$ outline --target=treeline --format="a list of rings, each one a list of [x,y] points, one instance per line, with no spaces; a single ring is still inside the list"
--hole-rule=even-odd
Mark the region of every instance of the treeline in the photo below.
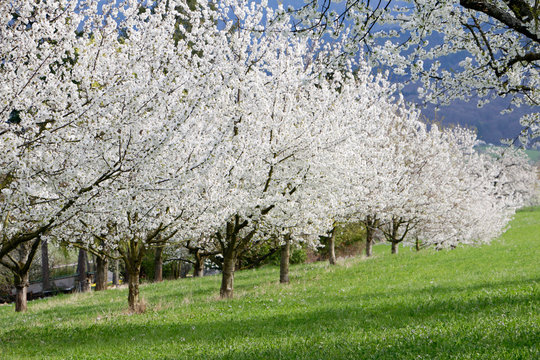
[[[516,208],[531,198],[535,176],[523,154],[511,148],[483,155],[475,151],[476,134],[464,129],[442,129],[420,122],[419,112],[395,98],[396,88],[381,74],[374,76],[369,64],[342,56],[349,45],[345,42],[326,43],[319,37],[293,35],[285,10],[227,0],[216,6],[189,6],[181,1],[158,2],[151,8],[141,7],[138,1],[126,0],[123,7],[112,3],[57,1],[39,2],[16,0],[0,4],[0,29],[7,35],[0,37],[0,117],[1,154],[0,163],[0,263],[13,274],[17,292],[16,311],[25,311],[28,271],[43,240],[92,252],[96,259],[97,278],[102,279],[109,260],[122,261],[129,289],[128,302],[131,311],[140,311],[139,287],[142,262],[151,251],[186,249],[195,261],[210,258],[222,269],[221,298],[231,298],[234,292],[234,273],[243,258],[269,244],[280,248],[283,283],[288,281],[287,269],[292,244],[317,248],[324,238],[332,263],[337,224],[362,223],[366,230],[368,256],[375,230],[381,231],[396,253],[400,243],[441,248],[488,241],[501,233]]]

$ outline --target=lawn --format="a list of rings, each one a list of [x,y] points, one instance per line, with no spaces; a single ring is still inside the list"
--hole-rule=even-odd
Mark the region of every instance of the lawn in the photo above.
[[[436,252],[430,250],[417,253],[403,248],[397,256],[391,256],[387,245],[375,245],[375,256],[370,259],[356,258],[343,261],[333,268],[325,263],[292,266],[291,285],[278,285],[279,269],[275,267],[239,272],[235,280],[236,299],[224,301],[218,299],[219,277],[170,281],[142,286],[141,293],[148,304],[146,314],[134,315],[127,313],[127,293],[125,289],[113,289],[105,292],[67,295],[30,302],[27,314],[15,314],[12,306],[0,306],[0,359],[329,359],[540,359],[540,208],[518,212],[509,231],[491,245]]]

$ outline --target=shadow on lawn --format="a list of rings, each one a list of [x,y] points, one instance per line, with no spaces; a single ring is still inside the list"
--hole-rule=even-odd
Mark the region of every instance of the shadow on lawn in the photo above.
[[[43,342],[57,343],[56,349],[76,347],[91,355],[94,348],[99,347],[102,354],[117,354],[128,348],[135,338],[138,346],[153,348],[173,349],[171,359],[190,357],[209,359],[228,358],[232,359],[327,358],[338,359],[389,358],[412,358],[422,354],[429,358],[456,356],[460,358],[475,358],[475,354],[499,353],[516,349],[523,351],[539,351],[534,346],[539,336],[537,328],[522,329],[517,333],[499,333],[491,327],[469,325],[469,321],[485,317],[484,321],[494,321],[499,314],[515,311],[534,304],[538,300],[533,293],[504,293],[491,296],[487,290],[501,289],[533,283],[539,279],[478,284],[468,287],[438,287],[392,292],[384,292],[330,297],[325,301],[308,309],[291,304],[289,312],[286,304],[265,309],[252,308],[254,312],[241,315],[226,311],[229,303],[238,306],[239,302],[215,302],[216,312],[207,314],[205,319],[183,319],[174,321],[159,313],[149,314],[127,320],[118,314],[85,326],[76,325],[62,328],[40,327],[18,329],[4,334],[1,343],[14,348],[22,347],[28,339],[39,338]],[[104,310],[102,306],[81,306],[68,313],[99,315]],[[406,328],[425,328],[422,336],[407,335],[396,338],[391,337]],[[458,322],[452,326],[435,326],[442,321]],[[240,344],[237,350],[228,348],[226,344]],[[468,299],[460,296],[464,293],[474,293]],[[386,297],[387,301],[377,302],[381,297]],[[203,295],[207,292],[206,288],[200,290]]]

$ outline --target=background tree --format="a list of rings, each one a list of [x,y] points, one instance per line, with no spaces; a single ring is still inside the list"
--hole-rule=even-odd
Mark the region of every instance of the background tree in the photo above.
[[[26,242],[22,243],[18,246],[14,256],[11,253],[6,255],[6,259],[0,260],[2,265],[11,271],[14,277],[14,283],[16,292],[15,299],[15,312],[25,312],[27,309],[27,291],[29,284],[29,270],[40,243],[41,239],[37,238],[30,242]]]
[[[176,6],[167,9],[167,4],[160,3],[150,11],[141,11],[134,3],[121,9],[121,20],[110,14],[105,25],[82,50],[88,54],[100,54],[91,65],[95,70],[93,91],[101,92],[102,102],[93,114],[95,123],[102,127],[94,145],[106,159],[123,148],[125,171],[106,187],[102,187],[70,224],[85,236],[85,246],[95,254],[112,256],[113,251],[117,251],[126,268],[129,288],[128,303],[132,311],[140,311],[139,286],[140,267],[146,254],[165,245],[176,234],[182,239],[199,234],[201,224],[211,219],[204,214],[212,204],[205,200],[204,187],[214,179],[207,177],[207,168],[221,134],[220,129],[210,119],[201,121],[212,98],[213,85],[211,68],[216,66],[209,59],[198,56],[193,49],[210,46],[208,38],[216,31],[211,27],[206,29],[193,24],[184,41],[175,39],[173,35],[178,30]],[[119,38],[120,28],[123,36]]]
[[[96,187],[112,179],[121,172],[122,151],[117,152],[114,157],[104,160],[91,145],[96,136],[95,130],[84,114],[99,103],[98,94],[89,91],[93,86],[83,65],[94,61],[78,51],[90,40],[90,34],[77,31],[85,18],[87,23],[99,23],[96,8],[97,2],[87,2],[89,8],[76,10],[77,5],[67,1],[54,1],[43,3],[22,0],[1,3],[0,10],[3,15],[0,24],[3,34],[0,49],[0,86],[3,90],[0,96],[0,115],[4,120],[0,122],[0,145],[3,156],[1,161],[0,228],[0,261],[12,263],[14,253],[26,252],[26,247],[34,248],[42,237],[75,216],[78,207],[95,194]],[[33,258],[31,250],[23,259],[30,262]],[[27,266],[15,266],[22,270]]]
[[[80,248],[78,252],[77,271],[77,280],[78,284],[77,289],[81,292],[86,292],[90,291],[90,279],[88,273],[89,272],[88,265],[88,257],[87,253],[84,249]]]

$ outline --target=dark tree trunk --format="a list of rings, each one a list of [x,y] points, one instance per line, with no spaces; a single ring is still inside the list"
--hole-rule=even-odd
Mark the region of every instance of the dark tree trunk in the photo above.
[[[9,262],[5,262],[0,258],[1,264],[8,268],[14,276],[14,283],[16,292],[15,303],[15,310],[18,312],[23,312],[27,310],[27,294],[29,283],[29,273],[30,267],[41,242],[40,236],[33,240],[33,243],[27,242],[18,245],[17,252],[18,258],[16,260],[9,256]]]
[[[51,289],[50,277],[49,262],[48,246],[48,242],[49,241],[45,240],[41,242],[41,261],[42,283],[42,291],[47,291]]]
[[[192,270],[190,266],[191,264],[179,261],[178,261],[174,263],[173,268],[173,275],[175,279],[178,279],[179,277],[184,278],[186,278],[188,273]]]
[[[236,254],[234,250],[229,248],[224,253],[222,275],[222,281],[220,291],[220,298],[233,298],[234,280],[234,275],[236,259]]]
[[[373,249],[373,230],[369,228],[371,227],[366,227],[366,257],[371,257],[373,252],[372,247]]]
[[[331,265],[335,265],[336,264],[335,245],[335,228],[333,228],[330,235],[329,240],[329,245],[328,243],[329,249],[329,262]]]
[[[82,292],[86,292],[90,290],[90,286],[89,281],[87,275],[87,254],[85,250],[79,249],[77,269],[78,276],[77,281],[78,279],[78,291]]]
[[[397,242],[392,242],[391,245],[391,253],[393,254],[397,254],[398,252],[398,247],[399,243]]]
[[[114,260],[113,271],[113,285],[118,286],[119,284],[119,260],[117,259]]]
[[[130,239],[125,252],[124,249],[119,249],[120,252],[124,261],[128,279],[128,304],[130,312],[139,313],[143,313],[145,310],[145,306],[141,301],[139,294],[140,274],[142,261],[147,251],[143,242],[135,238]]]
[[[373,239],[376,226],[377,226],[378,221],[375,216],[367,216],[365,221],[366,233],[366,257],[371,257],[373,253],[373,249],[372,251],[374,241]]]
[[[418,237],[415,240],[415,248],[417,252],[420,251],[420,241]]]
[[[27,292],[29,284],[29,276],[28,271],[15,274],[14,281],[15,286],[16,290],[15,307],[15,312],[23,312],[27,311]]]
[[[154,282],[159,282],[163,281],[163,247],[160,246],[155,249],[154,266]]]
[[[97,256],[96,259],[96,268],[95,279],[96,285],[95,290],[98,291],[106,290],[107,286],[108,278],[108,259],[105,257]]]
[[[393,217],[390,232],[385,234],[385,236],[390,243],[391,241],[391,254],[398,254],[398,249],[399,243],[404,240],[408,232],[411,228],[411,223],[405,221],[400,217]],[[402,225],[406,225],[405,226],[404,230],[401,236],[399,236],[399,229]]]
[[[135,269],[130,269],[128,272],[128,303],[130,311],[135,312],[142,312],[145,310],[141,308],[139,292],[139,282],[140,266]]]
[[[198,250],[194,255],[195,261],[193,272],[193,277],[203,277],[204,275],[204,259],[200,254]]]
[[[220,291],[220,298],[233,298],[235,263],[236,265],[238,253],[243,251],[256,233],[256,229],[253,229],[243,237],[239,236],[241,230],[249,224],[248,220],[241,221],[240,216],[235,215],[233,220],[228,222],[226,226],[225,242],[219,232],[216,234],[221,244],[221,252],[223,256],[222,271],[222,281]]]
[[[290,236],[286,235],[284,238],[285,243],[281,246],[280,267],[280,283],[288,284],[289,282],[289,269],[290,247]]]

